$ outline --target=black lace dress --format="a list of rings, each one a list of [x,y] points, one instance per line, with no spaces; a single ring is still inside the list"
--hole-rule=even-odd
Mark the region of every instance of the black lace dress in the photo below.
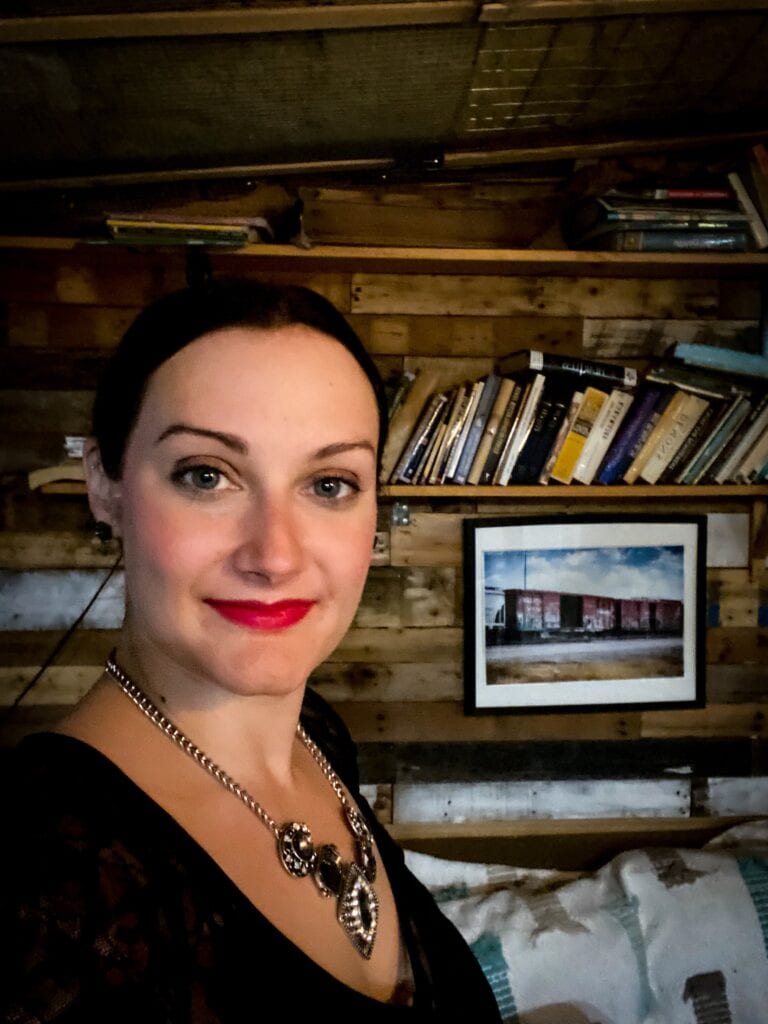
[[[312,1019],[365,1022],[394,1021],[500,1021],[495,999],[472,952],[404,864],[401,852],[361,799],[390,879],[413,972],[414,992],[411,1006],[383,1003],[354,991],[321,968],[271,924],[241,893],[206,852],[164,811],[103,755],[80,741],[48,732],[26,738],[13,754],[4,798],[0,922],[4,952],[0,960],[0,1020],[15,1024],[98,1022],[105,1024],[254,1024],[261,1021],[308,1021]],[[321,699],[308,690],[302,720],[357,800],[359,794],[355,749],[343,724]]]

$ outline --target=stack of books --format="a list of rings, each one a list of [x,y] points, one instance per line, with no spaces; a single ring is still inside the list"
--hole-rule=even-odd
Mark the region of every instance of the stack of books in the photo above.
[[[417,485],[652,484],[756,483],[768,480],[768,378],[719,373],[669,360],[640,374],[632,367],[523,349],[501,359],[490,374],[430,394],[425,404],[414,410],[408,432],[401,421],[398,437],[407,439],[398,452],[391,453],[384,483]]]
[[[570,248],[630,252],[675,252],[679,251],[742,252],[757,247],[753,233],[751,212],[745,209],[736,191],[737,175],[730,175],[729,179],[712,187],[625,188],[609,190],[601,195],[578,200],[564,212],[561,222],[562,235]]]

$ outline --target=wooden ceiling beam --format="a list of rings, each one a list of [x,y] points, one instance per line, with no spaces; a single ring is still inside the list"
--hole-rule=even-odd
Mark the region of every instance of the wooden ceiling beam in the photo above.
[[[506,0],[508,1],[483,3],[479,19],[481,23],[498,24],[543,21],[547,20],[562,21],[584,18],[601,18],[617,16],[645,16],[671,14],[687,14],[720,13],[725,14],[768,9],[768,0]]]
[[[425,0],[425,2],[320,6],[284,6],[262,7],[243,10],[198,10],[91,15],[71,15],[0,19],[0,44],[34,43],[84,40],[264,34],[268,33],[464,24],[476,23],[480,7],[479,0]]]

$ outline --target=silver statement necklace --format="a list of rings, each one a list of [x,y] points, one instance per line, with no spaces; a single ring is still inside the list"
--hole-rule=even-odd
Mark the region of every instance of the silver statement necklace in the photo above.
[[[360,955],[367,959],[371,956],[378,923],[378,899],[372,885],[376,877],[376,864],[371,831],[360,813],[349,801],[339,778],[321,751],[299,723],[297,733],[329,782],[343,809],[345,820],[355,840],[357,863],[345,863],[335,845],[327,843],[316,850],[308,825],[300,822],[288,822],[280,826],[254,798],[176,727],[152,702],[116,662],[114,649],[106,660],[106,671],[152,723],[236,797],[271,831],[276,840],[279,859],[285,869],[292,877],[303,878],[311,874],[322,897],[335,897],[337,920]]]

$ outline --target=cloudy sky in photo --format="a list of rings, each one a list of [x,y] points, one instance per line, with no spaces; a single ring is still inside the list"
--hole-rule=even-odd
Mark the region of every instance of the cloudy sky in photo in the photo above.
[[[616,598],[683,599],[683,578],[684,548],[680,546],[577,548],[556,550],[492,551],[484,553],[485,586],[492,587],[589,594]]]

